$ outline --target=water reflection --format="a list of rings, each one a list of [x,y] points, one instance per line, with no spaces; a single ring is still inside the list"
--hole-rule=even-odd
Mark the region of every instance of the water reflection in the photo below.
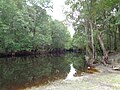
[[[38,56],[20,57],[2,58],[0,58],[0,90],[16,90],[20,88],[30,87],[31,86],[39,84],[44,84],[57,79],[64,78],[65,78],[70,69],[69,64],[72,63],[73,63],[75,68],[78,70],[83,70],[85,66],[84,67],[84,62],[83,55],[72,53],[70,54],[60,55],[56,55]]]

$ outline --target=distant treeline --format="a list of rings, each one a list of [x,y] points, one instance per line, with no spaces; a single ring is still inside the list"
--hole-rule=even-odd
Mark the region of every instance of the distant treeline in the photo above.
[[[1,1],[0,2],[0,50],[1,56],[7,55],[11,55],[28,54],[34,54],[35,52],[39,53],[54,52],[55,48],[56,50],[60,49],[59,51],[63,49],[69,49],[70,47],[70,43],[71,39],[70,34],[67,29],[67,28],[63,23],[56,20],[52,20],[51,16],[48,15],[46,11],[51,9],[52,11],[52,6],[50,1],[48,0],[38,0],[40,1],[32,0],[3,0]]]

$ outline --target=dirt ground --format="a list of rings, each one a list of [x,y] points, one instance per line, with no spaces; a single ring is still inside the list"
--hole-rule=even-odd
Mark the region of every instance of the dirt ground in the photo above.
[[[59,80],[54,82],[50,82],[50,83],[44,86],[35,87],[24,89],[27,90],[120,90],[120,71],[115,70],[111,67],[115,66],[120,67],[120,53],[113,55],[110,56],[111,63],[112,64],[107,66],[101,65],[96,66],[96,69],[100,71],[101,72],[97,72],[93,74],[91,74],[83,73],[83,75],[79,77],[75,77],[71,80]]]

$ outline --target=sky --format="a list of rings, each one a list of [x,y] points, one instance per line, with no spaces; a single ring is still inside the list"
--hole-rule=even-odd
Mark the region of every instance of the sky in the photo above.
[[[64,6],[66,6],[64,4],[65,0],[53,0],[53,18],[58,20],[61,21],[65,19],[65,17],[62,11]]]
[[[63,21],[65,19],[65,15],[63,14],[63,10],[65,6],[65,1],[67,0],[53,0],[53,14],[52,12],[53,19],[58,19],[56,20]],[[75,31],[73,29],[71,25],[68,25],[68,29],[71,35],[71,37],[72,37]]]

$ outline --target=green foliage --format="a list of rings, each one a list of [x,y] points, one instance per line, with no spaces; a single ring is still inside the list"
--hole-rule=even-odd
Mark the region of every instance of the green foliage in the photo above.
[[[91,42],[92,44],[94,40],[94,43],[95,49],[100,50],[100,44],[97,38],[97,36],[100,32],[101,33],[101,37],[104,43],[107,50],[116,50],[118,49],[120,44],[119,45],[120,33],[120,1],[118,0],[67,0],[66,2],[66,6],[67,4],[69,8],[70,6],[70,10],[65,12],[67,17],[67,20],[71,21],[72,25],[73,24],[75,31],[76,31],[72,41],[72,45],[79,48],[83,48],[87,46],[88,43],[90,47],[93,48]],[[92,42],[92,37],[94,37],[93,40]],[[93,32],[90,31],[94,30],[93,31]],[[92,28],[91,26],[92,24]]]
[[[51,23],[52,25],[51,24],[52,33],[51,31],[52,41],[52,47],[55,48],[63,48],[67,47],[68,44],[70,39],[69,40],[70,36],[70,33],[68,33],[67,29],[63,24],[56,20]]]
[[[11,0],[1,0],[0,3],[0,52],[12,52],[24,50],[32,50],[37,49],[41,50],[41,49],[45,50],[48,48],[65,48],[67,43],[68,41],[69,43],[70,36],[64,24],[61,23],[63,22],[53,21],[51,18],[47,13],[47,10],[52,9],[52,5],[51,0]],[[55,32],[54,33],[54,34],[51,33]],[[53,24],[54,23],[56,24]]]
[[[78,48],[85,48],[85,47],[87,43],[86,35],[85,32],[84,32],[80,30],[79,30],[77,31],[76,31],[73,37],[72,44],[73,47]]]

